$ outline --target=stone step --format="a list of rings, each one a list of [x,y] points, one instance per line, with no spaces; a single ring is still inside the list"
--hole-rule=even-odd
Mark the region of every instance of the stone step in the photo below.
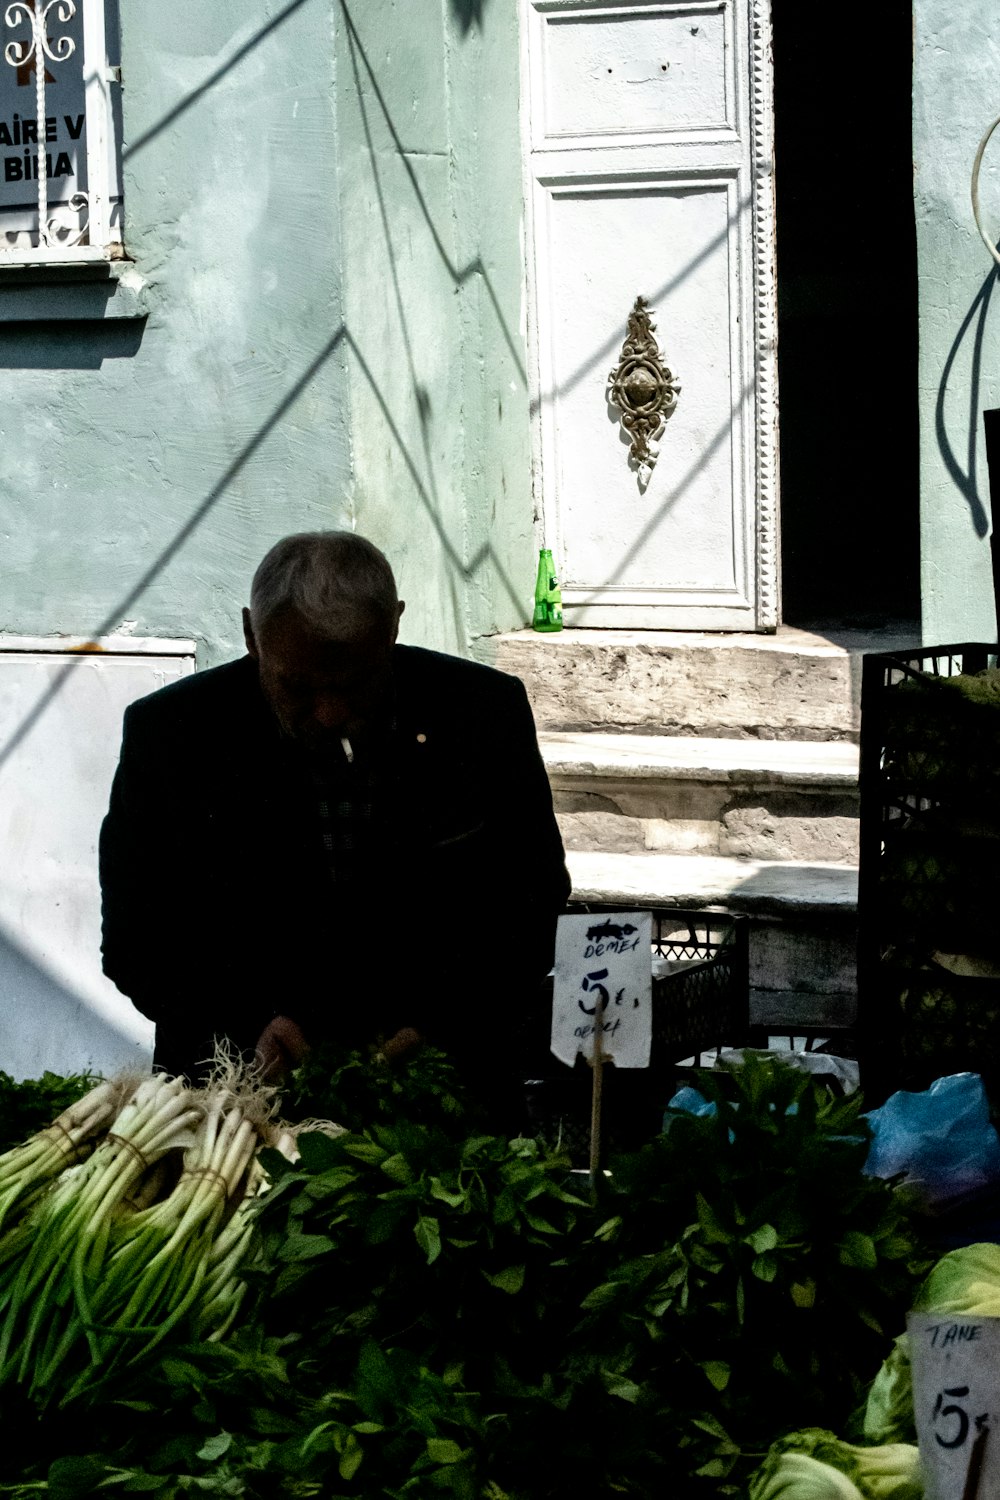
[[[527,630],[504,633],[480,644],[494,665],[519,676],[525,683],[540,730],[632,730],[642,733],[764,739],[857,740],[860,721],[861,653],[914,645],[913,628],[887,626],[884,630],[813,632],[782,626],[775,635],[763,635],[575,629],[543,635]]]
[[[566,847],[571,850],[628,853],[652,851],[744,857],[769,860],[852,862],[857,858],[858,810],[858,750],[852,743],[629,734],[541,732],[540,742]]]
[[[892,624],[876,628],[803,630],[781,626],[774,636],[574,629],[547,636],[519,630],[480,643],[485,658],[522,678],[533,706],[578,898],[632,907],[661,905],[746,913],[750,923],[752,1022],[776,1031],[850,1027],[856,1015],[857,763],[863,654],[909,649],[920,639],[918,627]]]
[[[629,854],[571,850],[567,854],[574,900],[610,902],[624,910],[661,906],[746,914],[750,922],[750,991],[751,1023],[778,1031],[852,1027],[856,1018],[857,869],[850,863],[769,861],[664,853]]]

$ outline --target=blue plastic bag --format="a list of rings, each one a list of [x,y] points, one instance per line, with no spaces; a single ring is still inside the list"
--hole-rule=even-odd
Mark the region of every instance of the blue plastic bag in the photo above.
[[[696,1116],[714,1116],[717,1112],[717,1107],[714,1101],[709,1101],[696,1089],[690,1086],[683,1086],[669,1101],[667,1107],[668,1111],[680,1111]],[[669,1123],[669,1113],[665,1118],[665,1128]]]
[[[867,1174],[887,1178],[904,1173],[906,1184],[917,1189],[926,1208],[939,1212],[1000,1186],[1000,1139],[989,1118],[989,1106],[980,1074],[960,1073],[939,1078],[926,1090],[919,1092],[899,1091],[866,1116],[874,1134],[865,1168]]]

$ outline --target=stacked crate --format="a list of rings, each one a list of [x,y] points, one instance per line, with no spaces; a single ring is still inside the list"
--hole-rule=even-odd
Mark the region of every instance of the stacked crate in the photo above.
[[[1000,775],[1000,677],[995,646],[974,643],[930,648],[908,655],[869,655],[865,659],[862,699],[859,918],[859,1026],[865,1096],[874,1104],[894,1088],[925,1088],[938,1076],[966,1070],[982,1073],[994,1102],[1000,1104]]]

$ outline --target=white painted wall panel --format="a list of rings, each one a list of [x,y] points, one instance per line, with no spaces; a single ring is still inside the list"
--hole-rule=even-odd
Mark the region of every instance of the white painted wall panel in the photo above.
[[[732,395],[741,385],[739,356],[740,288],[729,225],[738,212],[734,181],[666,181],[655,183],[551,187],[548,193],[547,230],[551,269],[546,292],[550,344],[542,386],[551,393],[544,415],[556,466],[552,487],[564,600],[581,604],[590,594],[608,604],[624,595],[635,604],[689,603],[691,594],[718,596],[719,603],[750,609],[746,537],[748,526],[742,403]],[[639,292],[656,307],[657,337],[665,362],[682,383],[682,394],[660,440],[660,458],[644,490],[627,463],[629,440],[605,396],[609,371],[619,351],[594,353],[594,330],[614,330]]]
[[[542,13],[543,116],[539,123],[543,137],[615,134],[654,134],[684,130],[733,130],[732,52],[727,43],[727,12],[722,4],[711,6],[634,7],[627,9]]]
[[[37,1077],[42,1071],[111,1070],[128,1063],[146,1066],[151,1058],[152,1028],[101,973],[97,842],[119,752],[123,711],[131,701],[194,670],[193,648],[186,642],[148,655],[136,641],[133,654],[70,654],[63,651],[6,650],[0,641],[0,1069],[17,1077]],[[167,944],[180,912],[163,913],[163,941]]]

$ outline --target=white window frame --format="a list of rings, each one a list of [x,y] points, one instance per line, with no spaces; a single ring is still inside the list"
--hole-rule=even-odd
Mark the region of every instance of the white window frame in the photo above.
[[[115,128],[110,85],[120,83],[119,69],[108,66],[105,0],[10,0],[2,9],[0,66],[22,67],[40,52],[35,71],[36,120],[46,120],[46,65],[71,66],[77,50],[73,39],[59,35],[59,25],[68,23],[82,8],[83,28],[82,66],[84,79],[87,192],[74,195],[73,203],[87,204],[87,219],[77,235],[57,240],[50,227],[44,147],[39,149],[38,201],[35,245],[0,245],[0,267],[79,264],[119,259],[122,255],[120,229],[112,223],[112,192],[109,145]]]

